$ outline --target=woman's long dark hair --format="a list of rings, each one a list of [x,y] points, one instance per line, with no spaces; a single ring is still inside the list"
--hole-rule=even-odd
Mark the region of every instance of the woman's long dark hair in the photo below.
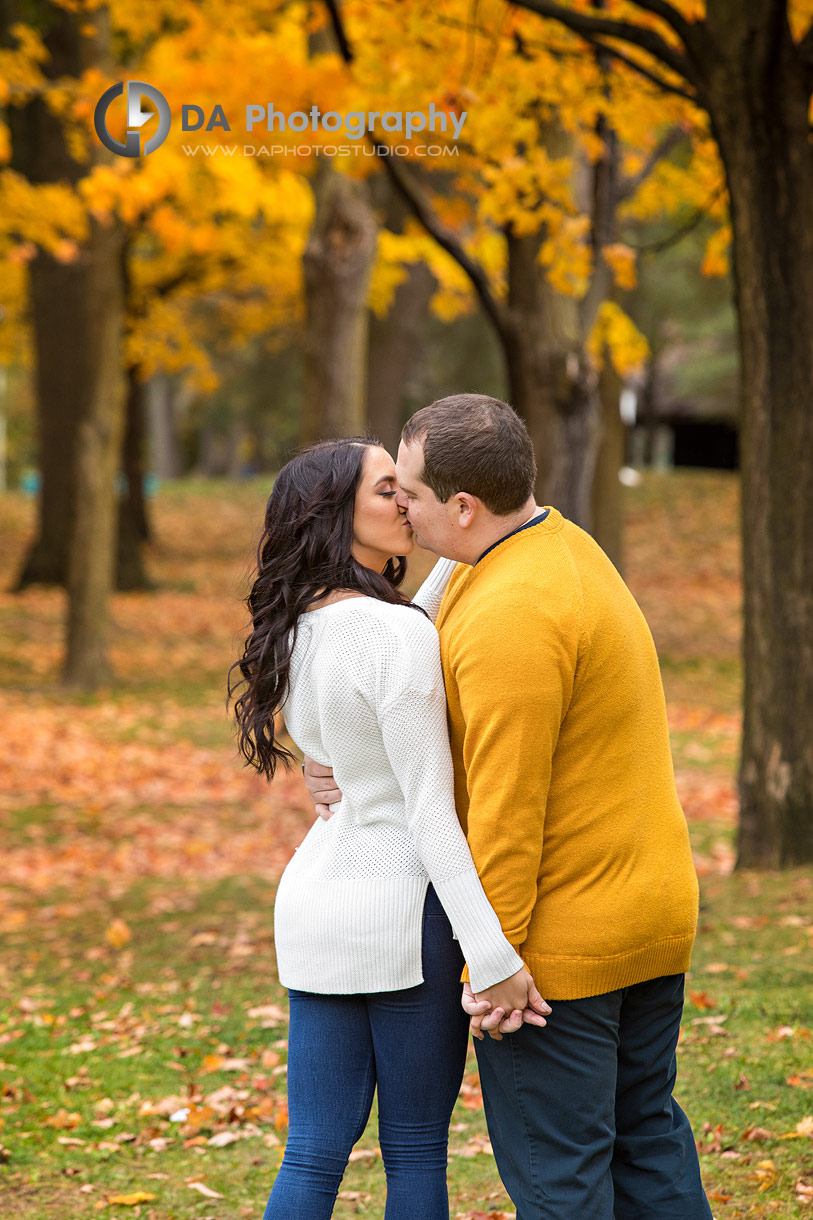
[[[371,438],[346,438],[321,442],[299,453],[280,470],[266,505],[264,529],[259,545],[252,587],[245,600],[253,625],[240,658],[228,670],[227,706],[237,686],[247,685],[234,704],[239,749],[248,764],[271,779],[280,761],[288,768],[295,758],[275,737],[275,714],[288,695],[290,666],[298,617],[313,602],[332,590],[347,589],[391,603],[411,605],[397,590],[406,575],[406,558],[389,559],[381,575],[359,563],[352,555],[355,497],[362,475],[366,450],[381,443]],[[243,678],[232,686],[232,670],[238,667]]]

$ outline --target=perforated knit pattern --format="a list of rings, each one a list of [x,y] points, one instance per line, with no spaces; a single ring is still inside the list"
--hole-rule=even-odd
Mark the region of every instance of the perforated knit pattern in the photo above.
[[[405,988],[421,982],[421,928],[423,901],[430,878],[464,951],[475,991],[512,975],[523,963],[506,940],[482,889],[454,807],[453,776],[438,637],[434,626],[420,611],[364,597],[342,600],[301,616],[292,660],[290,693],[282,713],[295,744],[313,759],[332,767],[343,796],[328,822],[318,817],[283,874],[275,905],[275,937],[280,979],[284,986],[324,993],[347,993]],[[437,565],[420,594],[434,613],[454,564]]]

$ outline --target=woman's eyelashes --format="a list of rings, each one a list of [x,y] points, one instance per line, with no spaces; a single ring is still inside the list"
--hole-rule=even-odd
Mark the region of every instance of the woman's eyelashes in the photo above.
[[[391,497],[396,495],[397,493],[394,491],[389,491],[391,492],[380,493],[382,496],[387,497]]]

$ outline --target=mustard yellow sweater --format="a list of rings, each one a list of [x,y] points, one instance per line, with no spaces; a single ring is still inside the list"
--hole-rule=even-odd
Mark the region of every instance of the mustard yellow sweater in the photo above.
[[[457,808],[482,884],[508,939],[523,958],[545,999],[576,999],[687,970],[696,927],[698,894],[685,819],[675,789],[663,690],[654,643],[642,613],[617,571],[592,538],[553,509],[544,520],[506,539],[472,567],[460,564],[452,576],[437,619],[448,706]]]

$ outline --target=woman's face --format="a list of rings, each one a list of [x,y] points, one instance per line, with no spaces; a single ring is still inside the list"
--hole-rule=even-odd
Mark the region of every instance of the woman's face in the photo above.
[[[380,573],[390,557],[410,554],[414,547],[412,531],[406,521],[405,512],[401,511],[396,503],[397,482],[394,461],[387,451],[377,446],[368,446],[364,453],[362,475],[355,498],[353,555],[359,563]]]

